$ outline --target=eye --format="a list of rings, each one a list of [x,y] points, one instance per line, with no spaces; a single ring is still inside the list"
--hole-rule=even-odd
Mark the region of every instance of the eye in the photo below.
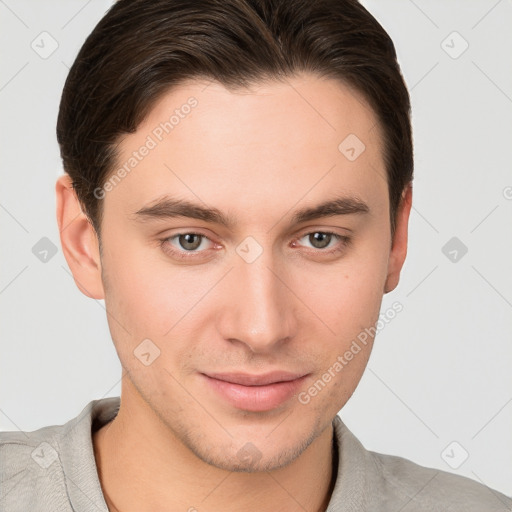
[[[198,255],[198,253],[205,253],[209,247],[207,241],[214,243],[205,235],[188,231],[187,233],[179,233],[160,240],[160,244],[163,250],[174,257],[183,259],[193,257]]]
[[[351,241],[350,237],[327,231],[315,231],[313,232],[307,233],[302,236],[298,240],[306,239],[307,243],[310,243],[312,248],[318,251],[329,254],[341,251],[347,247]],[[305,245],[302,242],[301,245]]]
[[[160,244],[164,252],[177,259],[188,259],[202,257],[210,255],[208,249],[214,249],[216,244],[205,235],[200,233],[189,232],[175,234],[160,240]],[[328,231],[322,231],[318,230],[304,234],[296,240],[301,242],[304,238],[307,241],[299,244],[295,241],[292,243],[293,247],[302,246],[308,248],[308,243],[310,244],[309,248],[316,254],[332,255],[344,251],[351,243],[352,238]]]
[[[199,248],[206,237],[203,235],[195,233],[186,233],[184,234],[179,234],[169,238],[169,240],[176,238],[180,249],[184,249],[187,251],[194,251]]]

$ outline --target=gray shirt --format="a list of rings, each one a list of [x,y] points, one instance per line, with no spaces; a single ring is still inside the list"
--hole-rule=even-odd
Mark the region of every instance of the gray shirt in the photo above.
[[[44,427],[32,432],[13,431],[0,433],[0,511],[5,512],[109,512],[102,493],[95,462],[91,433],[113,419],[119,410],[120,397],[92,400],[77,417],[62,425]],[[327,512],[409,512],[413,511],[512,512],[512,499],[471,479],[435,469],[427,468],[400,457],[381,454],[367,450],[337,416],[333,423],[339,463],[336,481]]]

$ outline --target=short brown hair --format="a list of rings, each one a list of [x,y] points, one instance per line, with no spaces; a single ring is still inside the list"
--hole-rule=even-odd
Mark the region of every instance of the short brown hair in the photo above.
[[[193,78],[215,80],[229,88],[245,87],[268,80],[281,80],[301,72],[310,72],[320,77],[333,78],[359,91],[376,113],[383,135],[384,158],[389,192],[391,231],[395,231],[395,217],[404,189],[413,179],[413,155],[409,95],[399,67],[393,42],[380,24],[357,0],[188,0],[119,0],[108,11],[85,41],[70,70],[63,90],[57,122],[57,137],[65,171],[69,174],[82,207],[100,238],[102,206],[94,191],[103,186],[116,166],[116,146],[122,134],[134,133],[158,99],[174,86]]]

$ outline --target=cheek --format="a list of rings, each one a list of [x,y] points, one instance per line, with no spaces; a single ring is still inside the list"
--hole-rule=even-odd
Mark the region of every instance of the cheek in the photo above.
[[[367,243],[358,245],[352,252],[335,264],[316,268],[314,272],[305,272],[301,275],[302,279],[301,288],[306,293],[307,303],[323,322],[328,325],[335,334],[338,340],[347,340],[358,334],[361,330],[377,321],[380,311],[384,285],[387,273],[387,264],[389,251],[386,251],[386,242],[373,239]]]
[[[104,272],[103,277],[105,288],[105,303],[108,314],[108,323],[117,349],[125,353],[132,350],[144,339],[157,339],[172,326],[173,320],[172,312],[179,299],[173,288],[173,283],[163,275],[152,263],[147,261],[147,254],[133,244],[126,243],[122,244],[115,236],[109,240],[109,250],[102,262]]]
[[[333,282],[329,303],[334,305],[330,310],[332,315],[331,324],[336,334],[336,341],[331,344],[324,365],[324,371],[335,375],[330,384],[335,408],[341,409],[357,387],[368,362],[373,344],[375,329],[379,317],[383,293],[383,289],[387,273],[388,249],[387,240],[374,237],[347,261],[342,273]],[[331,378],[324,373],[325,379]]]
[[[111,334],[121,361],[129,366],[135,350],[143,340],[150,339],[161,352],[160,362],[183,358],[191,348],[190,340],[195,338],[194,334],[201,324],[197,316],[204,302],[202,299],[208,289],[214,287],[219,278],[218,272],[212,275],[212,271],[174,266],[167,262],[158,252],[158,248],[150,249],[125,246],[122,254],[114,249],[109,250],[108,255],[102,263],[104,271],[105,303],[108,313],[107,317]],[[116,247],[117,240],[110,240],[110,247]]]

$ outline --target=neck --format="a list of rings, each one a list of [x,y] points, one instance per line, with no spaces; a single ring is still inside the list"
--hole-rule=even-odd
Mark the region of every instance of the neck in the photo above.
[[[203,461],[184,446],[154,414],[142,414],[133,401],[122,399],[118,414],[112,421],[93,434],[93,444],[100,481],[109,509],[114,512],[144,512],[173,509],[194,512],[206,509],[227,512],[243,510],[248,511],[285,511],[307,510],[322,512],[326,510],[335,484],[337,471],[337,448],[333,444],[333,430],[330,424],[301,454],[287,466],[271,471],[244,473],[222,470]]]

